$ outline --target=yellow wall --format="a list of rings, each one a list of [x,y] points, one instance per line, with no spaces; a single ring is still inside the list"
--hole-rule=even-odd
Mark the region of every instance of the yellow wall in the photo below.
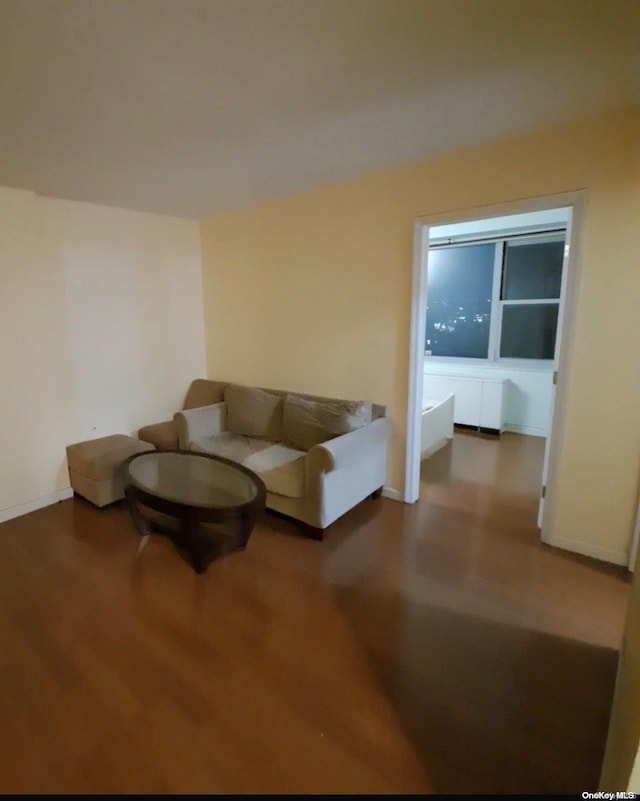
[[[190,380],[205,373],[205,362],[199,227],[194,221],[41,197],[29,191],[0,188],[0,443],[0,521],[62,498],[69,487],[65,448],[70,443],[114,433],[132,434],[142,425],[171,417],[182,402]]]
[[[559,543],[615,561],[624,561],[631,533],[640,454],[638,343],[640,339],[640,296],[638,186],[634,160],[638,129],[634,111],[492,144],[212,218],[201,225],[208,371],[209,377],[348,398],[366,397],[388,405],[393,427],[387,485],[403,489],[409,347],[413,220],[418,217],[585,188],[589,192],[573,366],[569,379],[566,435],[560,452],[556,537]]]

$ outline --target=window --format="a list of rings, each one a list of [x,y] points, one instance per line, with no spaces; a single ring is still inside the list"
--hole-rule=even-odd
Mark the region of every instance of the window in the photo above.
[[[542,235],[513,237],[482,243],[440,246],[431,246],[429,254],[425,351],[426,356],[491,360],[516,359],[549,361],[554,359],[564,256],[564,232]]]
[[[455,357],[487,358],[489,345],[493,277],[495,256],[495,246],[490,244],[472,246],[445,248],[432,251],[429,255],[427,309],[427,341],[426,350],[431,350],[433,355]]]

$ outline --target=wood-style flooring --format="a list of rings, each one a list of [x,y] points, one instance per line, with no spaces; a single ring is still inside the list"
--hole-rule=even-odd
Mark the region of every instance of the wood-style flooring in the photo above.
[[[253,532],[247,550],[223,557],[197,576],[165,538],[154,537],[138,555],[139,539],[122,503],[99,511],[78,497],[0,525],[0,793],[388,793],[562,793],[597,789],[629,583],[627,571],[541,545],[535,525],[543,440],[508,434],[495,438],[456,433],[453,443],[422,464],[422,500],[411,507],[387,499],[367,500],[331,527],[323,543],[303,538],[294,522],[266,513]]]

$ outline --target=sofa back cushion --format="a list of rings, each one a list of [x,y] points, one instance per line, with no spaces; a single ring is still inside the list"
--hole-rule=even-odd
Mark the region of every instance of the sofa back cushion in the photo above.
[[[275,442],[281,441],[283,433],[283,412],[284,398],[261,389],[231,383],[227,385],[224,394],[227,410],[226,427],[228,431],[246,436],[265,439]]]
[[[345,434],[370,423],[372,419],[372,404],[368,401],[314,401],[289,393],[285,398],[283,412],[283,441],[287,446],[306,451],[315,445]]]
[[[204,379],[195,379],[192,382],[187,393],[183,407],[184,410],[188,410],[218,403],[223,401],[224,397],[224,391],[227,386],[227,382],[222,382]]]

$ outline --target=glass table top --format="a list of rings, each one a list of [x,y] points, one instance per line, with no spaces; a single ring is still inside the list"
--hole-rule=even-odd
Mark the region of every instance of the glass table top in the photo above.
[[[180,453],[159,451],[141,454],[130,462],[127,469],[129,481],[139,489],[170,501],[193,506],[215,508],[245,505],[257,498],[258,486],[251,476],[236,466],[205,455],[194,453]]]

